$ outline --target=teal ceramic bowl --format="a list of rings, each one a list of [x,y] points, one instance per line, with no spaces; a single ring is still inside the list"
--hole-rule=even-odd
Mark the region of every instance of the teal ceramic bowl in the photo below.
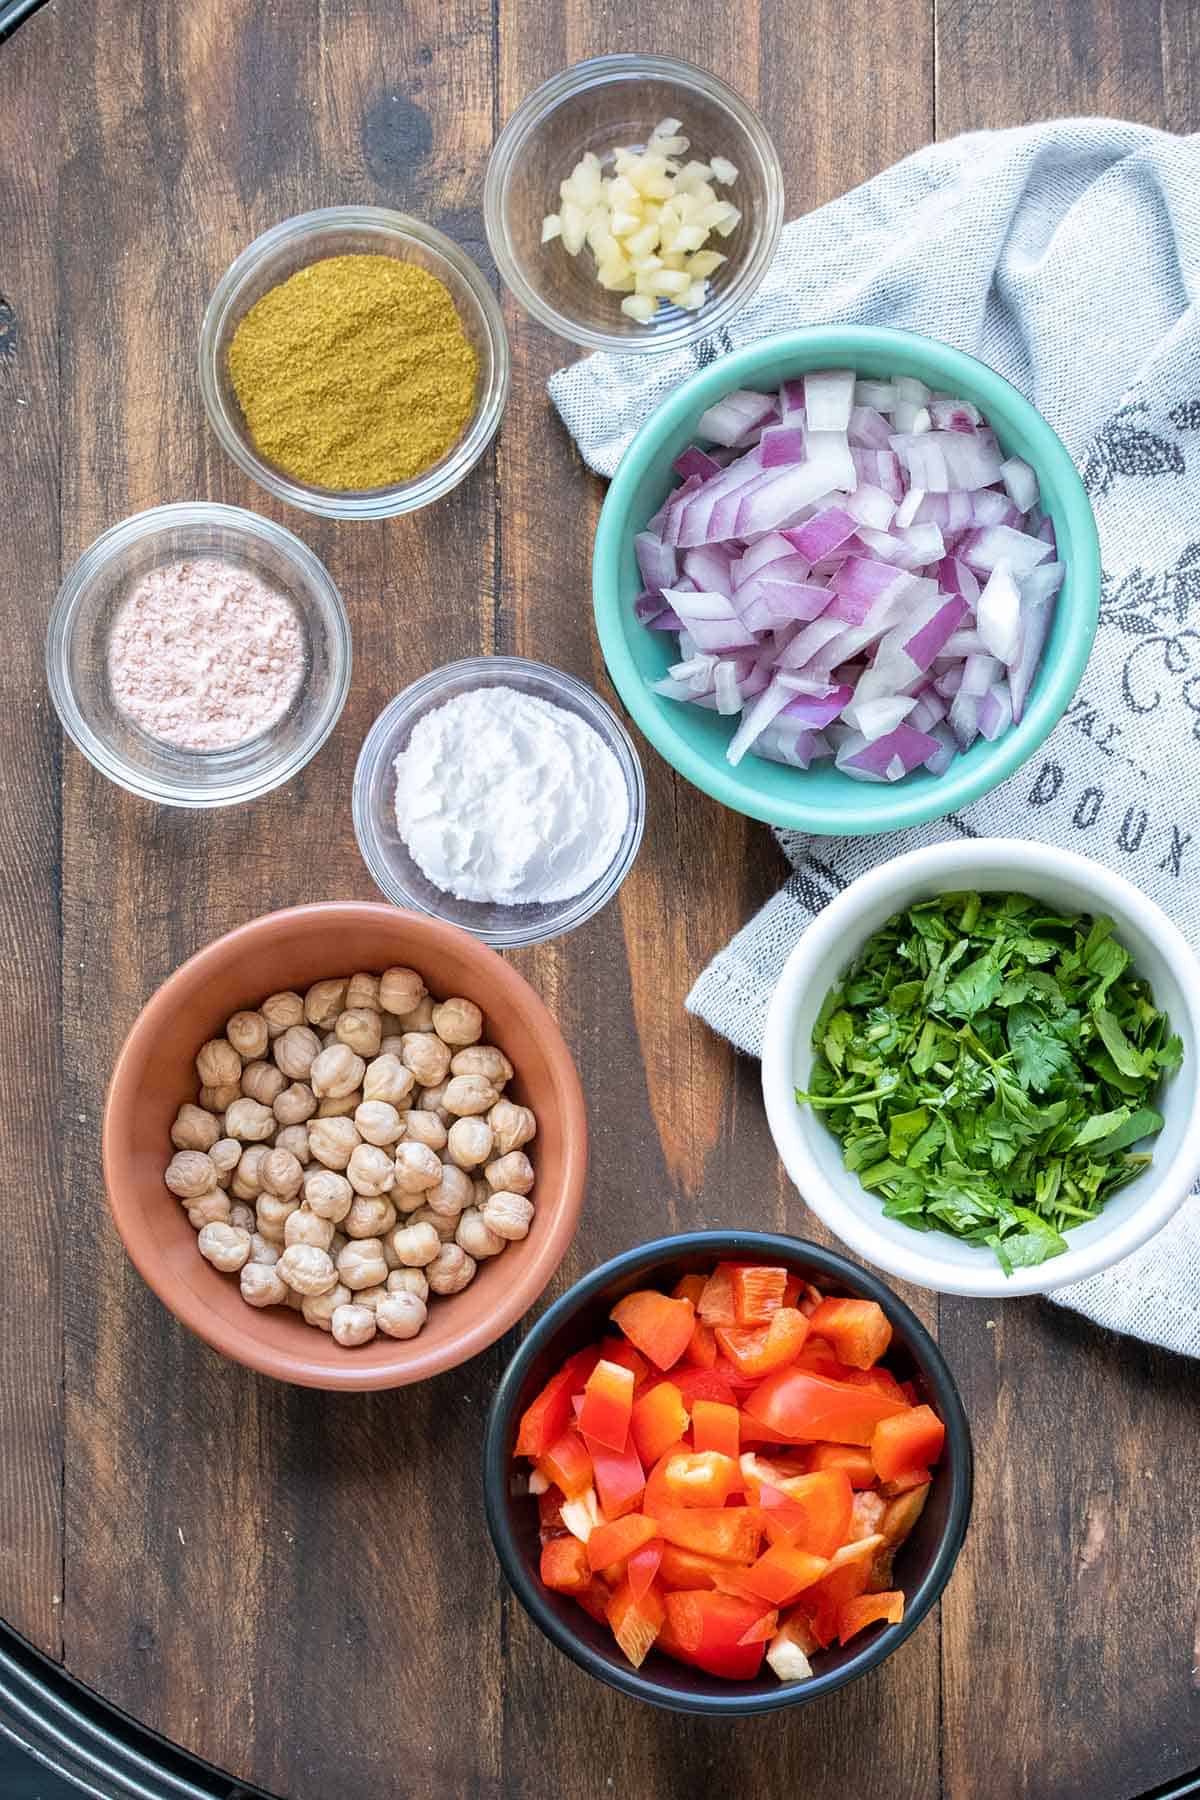
[[[614,685],[638,727],[667,761],[699,789],[738,812],[776,826],[826,836],[864,836],[908,828],[973,804],[1020,767],[1047,737],[1073,697],[1090,652],[1098,621],[1100,570],[1097,534],[1087,494],[1062,442],[1033,406],[999,375],[972,357],[910,332],[847,326],[805,329],[771,338],[726,355],[689,379],[667,397],[634,438],[611,484],[600,515],[593,558],[594,605],[600,644]],[[859,783],[825,762],[803,771],[747,756],[736,769],[724,757],[736,721],[655,695],[648,686],[676,660],[674,635],[647,630],[634,616],[633,603],[641,588],[633,540],[676,483],[671,462],[694,439],[699,416],[725,393],[738,388],[771,388],[812,368],[853,367],[864,379],[906,374],[979,405],[1007,454],[1021,456],[1038,472],[1043,506],[1052,519],[1066,573],[1051,633],[1021,722],[995,742],[978,741],[939,777],[920,770],[894,784]]]

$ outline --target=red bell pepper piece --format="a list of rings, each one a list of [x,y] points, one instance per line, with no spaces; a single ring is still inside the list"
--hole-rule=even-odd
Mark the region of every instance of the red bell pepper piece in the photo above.
[[[751,1563],[757,1554],[761,1532],[755,1510],[748,1507],[678,1507],[663,1510],[659,1517],[660,1536],[668,1543],[731,1563]]]
[[[830,1558],[845,1541],[850,1528],[854,1496],[844,1470],[826,1470],[787,1480],[778,1487],[762,1486],[758,1501],[765,1522],[773,1521],[774,1528],[768,1528],[768,1535],[775,1541],[782,1540],[815,1556]]]
[[[654,1582],[639,1596],[635,1594],[627,1577],[612,1595],[607,1611],[607,1619],[619,1647],[634,1667],[640,1667],[658,1635],[665,1617],[664,1599]]]
[[[522,1415],[514,1455],[537,1459],[561,1436],[571,1419],[571,1396],[583,1387],[600,1358],[599,1347],[592,1346],[573,1355],[549,1382]]]
[[[866,1595],[847,1601],[840,1609],[838,1617],[838,1639],[843,1644],[870,1624],[883,1620],[890,1624],[898,1624],[903,1617],[904,1595],[899,1590]]]
[[[744,1646],[769,1642],[774,1635],[778,1624],[778,1609],[772,1608],[767,1611],[738,1638],[738,1646]]]
[[[671,1654],[716,1676],[736,1680],[753,1680],[760,1671],[765,1647],[764,1640],[743,1644],[739,1641],[756,1626],[764,1613],[761,1603],[706,1589],[670,1592],[665,1595],[666,1618]]]
[[[785,1281],[783,1301],[784,1306],[795,1308],[811,1312],[812,1306],[802,1305],[802,1300],[805,1294],[805,1284],[799,1275],[788,1274]]]
[[[768,1324],[748,1327],[716,1327],[717,1342],[742,1376],[760,1377],[793,1361],[803,1346],[809,1327],[804,1315],[797,1310],[778,1308],[772,1315]]]
[[[623,1451],[628,1441],[634,1394],[634,1376],[632,1370],[607,1360],[600,1360],[588,1378],[578,1422],[580,1430],[591,1444],[597,1444],[616,1452]]]
[[[605,1519],[611,1521],[639,1508],[645,1489],[645,1475],[636,1450],[630,1441],[622,1452],[616,1452],[593,1440],[588,1442],[593,1462],[593,1478],[600,1509]]]
[[[699,1299],[707,1283],[707,1277],[698,1273],[683,1276],[672,1291],[672,1298],[688,1299],[694,1307],[698,1305]]]
[[[680,1440],[689,1427],[689,1414],[678,1385],[671,1380],[664,1380],[647,1387],[634,1402],[631,1419],[633,1441],[643,1465],[650,1469],[665,1451]]]
[[[908,1410],[903,1400],[897,1401],[873,1389],[831,1381],[801,1369],[786,1367],[766,1377],[746,1401],[743,1411],[754,1420],[784,1434],[791,1441],[828,1441],[868,1445],[879,1422],[897,1412]]]
[[[830,1469],[841,1469],[847,1476],[854,1489],[868,1489],[874,1486],[876,1478],[875,1470],[868,1450],[859,1446],[824,1443],[814,1445],[810,1454],[809,1468],[813,1472]]]
[[[769,1324],[772,1316],[781,1307],[788,1273],[784,1268],[737,1264],[730,1268],[730,1279],[735,1320],[737,1326],[751,1326]]]
[[[880,1420],[871,1439],[872,1461],[881,1480],[891,1482],[919,1470],[923,1471],[938,1461],[944,1444],[945,1426],[929,1406],[921,1405],[894,1417]]]
[[[708,1326],[725,1325],[731,1326],[737,1323],[733,1297],[732,1264],[722,1263],[717,1265],[713,1273],[709,1278],[696,1309],[698,1317]]]
[[[879,1490],[886,1498],[893,1498],[929,1484],[931,1477],[931,1470],[927,1469],[915,1469],[891,1481],[879,1482]]]
[[[601,1624],[607,1624],[607,1611],[612,1597],[610,1587],[598,1576],[593,1576],[586,1587],[574,1593],[573,1598],[594,1620]]]
[[[813,1335],[823,1338],[833,1346],[839,1360],[858,1369],[870,1369],[885,1354],[892,1340],[892,1327],[881,1307],[874,1301],[849,1298],[824,1298],[811,1315],[810,1324]]]
[[[614,1335],[603,1340],[600,1349],[603,1358],[628,1369],[634,1374],[635,1388],[640,1388],[650,1375],[650,1367],[646,1360],[631,1343],[621,1336]]]
[[[592,1482],[592,1459],[585,1443],[577,1430],[569,1426],[536,1463],[539,1470],[568,1497],[582,1493]]]
[[[612,1310],[611,1317],[630,1342],[660,1370],[669,1370],[682,1356],[691,1338],[695,1322],[695,1309],[689,1299],[674,1299],[655,1290],[646,1289],[626,1295]]]
[[[829,1569],[829,1560],[788,1544],[777,1544],[769,1547],[749,1569],[737,1569],[726,1579],[736,1590],[776,1607],[786,1605],[819,1580]]]
[[[876,1556],[884,1546],[883,1538],[878,1535],[841,1547],[831,1559],[827,1573],[805,1593],[802,1605],[823,1645],[829,1644],[837,1634],[837,1623],[841,1606],[865,1593]]]
[[[731,1495],[742,1492],[743,1482],[736,1458],[716,1452],[678,1453],[668,1458],[664,1472],[664,1490],[670,1504],[677,1506],[708,1507],[723,1507]]]
[[[661,1587],[671,1590],[707,1588],[724,1589],[731,1574],[736,1574],[738,1566],[664,1541],[658,1576]]]
[[[715,1366],[718,1350],[714,1329],[710,1326],[697,1319],[682,1359],[683,1364],[699,1369],[710,1369]]]
[[[544,1585],[553,1590],[576,1594],[590,1585],[592,1574],[586,1546],[573,1536],[568,1535],[554,1538],[543,1545],[540,1562],[540,1576]]]
[[[661,1538],[653,1538],[630,1555],[626,1569],[626,1575],[635,1598],[640,1600],[658,1576],[665,1547]]]
[[[692,1413],[692,1432],[694,1447],[697,1452],[714,1451],[736,1459],[740,1451],[739,1415],[736,1406],[707,1400],[696,1400]]]
[[[681,1440],[671,1446],[660,1456],[647,1477],[644,1495],[641,1504],[641,1510],[649,1516],[659,1517],[663,1511],[675,1505],[667,1485],[666,1472],[669,1462],[677,1455],[691,1454],[692,1447],[688,1440]]]
[[[696,1367],[678,1366],[672,1373],[671,1379],[679,1389],[687,1407],[693,1408],[698,1399],[710,1400],[735,1407],[737,1403],[734,1389],[724,1375],[711,1367]],[[716,1352],[714,1335],[713,1342],[714,1361]]]
[[[659,1534],[656,1522],[639,1513],[631,1513],[593,1528],[586,1547],[590,1573],[608,1569],[630,1557]]]

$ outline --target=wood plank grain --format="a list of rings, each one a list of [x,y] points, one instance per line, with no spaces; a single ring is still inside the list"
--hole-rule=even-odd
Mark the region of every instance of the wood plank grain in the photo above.
[[[5,1030],[0,1045],[0,1088],[7,1098],[0,1124],[0,1157],[9,1173],[0,1205],[5,1255],[5,1300],[0,1315],[0,1612],[19,1631],[55,1658],[61,1654],[62,1524],[62,1245],[65,1222],[59,1153],[65,1097],[62,1077],[59,882],[59,732],[45,686],[42,654],[47,616],[60,578],[58,353],[55,234],[59,173],[54,144],[56,99],[37,72],[58,57],[58,21],[50,11],[25,26],[0,55],[0,426],[5,472],[0,497],[0,625],[6,648],[0,680],[0,862],[5,872],[0,920],[0,953],[6,973]],[[30,145],[51,147],[31,166]]]

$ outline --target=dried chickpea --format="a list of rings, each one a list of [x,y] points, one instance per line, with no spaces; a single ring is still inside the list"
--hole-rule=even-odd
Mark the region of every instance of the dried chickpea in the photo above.
[[[259,1060],[247,1064],[242,1073],[241,1087],[243,1095],[253,1099],[266,1106],[271,1106],[288,1085],[288,1077],[276,1066],[268,1061]]]
[[[348,983],[345,1001],[346,1010],[369,1009],[381,1014],[382,1008],[380,993],[380,978],[370,973],[361,972],[352,975]]]
[[[276,1129],[277,1121],[271,1109],[252,1099],[244,1097],[234,1101],[227,1109],[224,1117],[225,1135],[253,1142],[263,1141],[271,1137]]]
[[[381,1299],[385,1297],[388,1290],[385,1284],[379,1284],[373,1287],[356,1291],[354,1298],[355,1303],[361,1306],[369,1307],[373,1312]]]
[[[256,1217],[260,1233],[272,1241],[285,1242],[285,1229],[288,1218],[299,1209],[300,1203],[296,1196],[283,1197],[260,1192],[255,1204]]]
[[[377,1329],[389,1337],[396,1339],[409,1339],[419,1334],[427,1319],[427,1309],[424,1299],[415,1293],[399,1291],[390,1294],[376,1307],[374,1315]]]
[[[388,1293],[405,1293],[414,1295],[423,1302],[427,1301],[429,1292],[428,1282],[422,1269],[402,1267],[389,1272],[386,1285]]]
[[[442,1241],[437,1231],[429,1224],[418,1224],[405,1227],[399,1226],[391,1232],[388,1240],[399,1264],[404,1267],[422,1268],[435,1260],[439,1252]]]
[[[372,1238],[383,1240],[385,1234],[395,1226],[397,1218],[396,1209],[389,1199],[383,1196],[358,1196],[352,1204],[342,1223],[347,1238],[362,1240]]]
[[[424,1145],[434,1152],[439,1152],[446,1148],[448,1137],[446,1126],[435,1112],[413,1109],[404,1114],[405,1133],[407,1141]]]
[[[401,1058],[404,1064],[422,1085],[427,1087],[443,1083],[448,1073],[451,1051],[435,1033],[410,1032],[403,1034]]]
[[[185,1200],[194,1200],[218,1187],[218,1170],[207,1153],[199,1150],[182,1150],[173,1155],[164,1174],[165,1184],[172,1193]]]
[[[336,1342],[345,1347],[357,1347],[370,1341],[376,1334],[376,1318],[373,1310],[359,1304],[346,1304],[335,1309],[331,1319],[331,1331]]]
[[[257,1229],[257,1221],[254,1209],[243,1201],[231,1202],[229,1223],[246,1231],[248,1236],[253,1236]]]
[[[491,1193],[479,1210],[488,1228],[498,1236],[508,1241],[517,1241],[527,1236],[534,1213],[534,1206],[525,1196],[512,1192],[498,1191]]]
[[[385,971],[379,981],[378,993],[380,1006],[383,1011],[402,1016],[414,1010],[427,995],[426,985],[420,975],[410,968],[396,966]]]
[[[382,1147],[359,1143],[351,1154],[346,1171],[347,1178],[357,1194],[369,1197],[381,1195],[392,1186],[395,1179],[395,1164],[393,1156]],[[350,1235],[377,1235],[372,1233],[357,1234],[350,1231]]]
[[[363,1058],[371,1058],[378,1054],[382,1035],[379,1012],[365,1008],[348,1008],[338,1016],[335,1027],[336,1040]]]
[[[394,1164],[394,1184],[402,1194],[422,1193],[438,1184],[442,1180],[443,1166],[435,1153],[423,1144],[406,1140],[397,1145]]]
[[[444,1107],[443,1100],[447,1082],[443,1080],[436,1084],[422,1087],[418,1093],[419,1105],[422,1110],[433,1112],[447,1128],[452,1121],[452,1116]]]
[[[381,1054],[367,1064],[362,1083],[364,1101],[382,1101],[400,1109],[411,1094],[415,1085],[415,1078],[411,1070],[404,1066],[397,1055]]]
[[[455,1236],[456,1244],[477,1261],[496,1255],[506,1249],[506,1240],[489,1228],[480,1211],[469,1207],[458,1219]]]
[[[485,1167],[485,1177],[493,1190],[527,1194],[534,1186],[534,1173],[531,1163],[521,1150],[509,1152]]]
[[[513,1078],[514,1070],[510,1060],[499,1050],[491,1045],[476,1044],[460,1050],[453,1057],[450,1065],[452,1074],[481,1076],[499,1090]]]
[[[290,1151],[276,1147],[269,1150],[259,1165],[258,1175],[261,1188],[269,1193],[288,1199],[297,1194],[303,1181],[303,1168],[299,1161]]]
[[[308,1080],[315,1094],[320,1098],[342,1099],[361,1087],[365,1071],[365,1061],[346,1045],[338,1043],[320,1052],[311,1065]]]
[[[240,1078],[238,1082],[226,1083],[215,1086],[206,1085],[199,1088],[198,1101],[201,1108],[221,1116],[241,1095]]]
[[[433,1006],[432,1021],[435,1032],[448,1045],[461,1047],[476,1043],[481,1036],[483,1024],[483,1013],[475,1003],[460,997],[454,997]]]
[[[532,1110],[502,1098],[488,1113],[488,1121],[494,1132],[497,1148],[502,1155],[519,1149],[536,1136],[536,1119]]]
[[[203,1227],[198,1235],[197,1244],[202,1256],[222,1273],[237,1273],[250,1257],[251,1233],[230,1223],[212,1223]]]
[[[232,1015],[226,1026],[226,1037],[244,1061],[253,1061],[266,1055],[269,1042],[268,1021],[261,1012],[254,1010],[243,1010]]]
[[[401,1032],[433,1033],[433,999],[427,993],[410,1012],[398,1015],[397,1020]]]
[[[264,1308],[285,1303],[289,1290],[278,1274],[274,1265],[249,1259],[240,1270],[240,1289],[242,1298],[247,1304],[259,1308]]]
[[[471,1205],[473,1197],[473,1181],[465,1172],[454,1165],[446,1163],[442,1165],[440,1182],[423,1193],[423,1202],[432,1211],[440,1217],[456,1219],[460,1213]]]
[[[404,1135],[405,1127],[397,1109],[388,1102],[374,1100],[360,1102],[353,1115],[355,1127],[366,1144],[384,1147],[395,1144]]]
[[[338,1281],[332,1288],[320,1295],[305,1297],[301,1308],[303,1317],[310,1325],[314,1325],[328,1333],[331,1328],[332,1316],[339,1306],[349,1304],[353,1297],[350,1289]]]
[[[221,1122],[211,1113],[196,1105],[185,1103],[179,1109],[170,1131],[172,1144],[181,1151],[209,1152],[221,1137]]]
[[[456,1119],[448,1134],[446,1148],[450,1160],[460,1168],[468,1170],[481,1166],[493,1155],[494,1135],[486,1119],[476,1116],[465,1116]]]
[[[262,1002],[259,1010],[266,1021],[270,1038],[274,1039],[292,1027],[303,1024],[304,1014],[303,1000],[299,994],[289,989],[272,995]]]
[[[274,1148],[289,1150],[303,1166],[311,1160],[308,1142],[308,1134],[304,1124],[298,1123],[281,1127],[275,1136]]]
[[[423,1205],[408,1213],[408,1226],[427,1225],[432,1227],[442,1243],[451,1242],[454,1237],[458,1215],[443,1215],[435,1213],[428,1206]]]
[[[243,1200],[254,1200],[261,1190],[261,1165],[268,1152],[267,1144],[255,1144],[242,1149],[231,1183],[231,1191],[236,1198]]]
[[[354,1192],[348,1180],[342,1175],[328,1169],[320,1168],[306,1173],[303,1185],[304,1201],[314,1213],[337,1226],[349,1211],[354,1197]]]
[[[284,1244],[288,1247],[299,1244],[312,1245],[326,1252],[330,1250],[334,1234],[334,1225],[330,1220],[321,1217],[303,1205],[299,1205],[289,1215],[284,1223]]]
[[[304,1001],[304,1015],[308,1024],[323,1029],[331,1028],[339,1013],[343,1010],[348,983],[345,978],[332,978],[316,982],[306,991]]]
[[[305,1123],[317,1112],[317,1100],[310,1087],[302,1082],[294,1081],[280,1092],[272,1104],[275,1115],[281,1124],[287,1126]]]
[[[349,1118],[318,1118],[309,1123],[309,1144],[313,1157],[327,1167],[339,1170],[345,1169],[352,1153],[360,1142],[359,1134]]]
[[[231,1043],[225,1038],[217,1038],[208,1041],[202,1046],[195,1059],[195,1065],[201,1084],[205,1086],[216,1086],[239,1083],[242,1072],[242,1059]]]
[[[362,1239],[348,1242],[337,1257],[337,1276],[351,1291],[372,1287],[386,1282],[387,1270],[382,1244],[378,1239]]]
[[[500,1099],[499,1091],[489,1082],[478,1074],[454,1076],[446,1083],[442,1103],[445,1110],[456,1116],[485,1115]]]
[[[425,1270],[431,1291],[445,1295],[457,1293],[466,1287],[475,1276],[476,1264],[473,1258],[455,1243],[443,1243],[436,1260]]]
[[[273,1053],[277,1066],[292,1081],[306,1082],[313,1062],[321,1050],[321,1042],[316,1033],[306,1025],[293,1025],[274,1041]]]
[[[282,1231],[279,1243],[267,1240],[260,1231],[251,1234],[250,1262],[272,1267],[276,1264],[281,1253]]]
[[[307,1244],[295,1244],[285,1249],[276,1267],[282,1280],[294,1291],[304,1296],[311,1296],[326,1292],[336,1284],[337,1274],[329,1254],[315,1246]]]
[[[189,1222],[194,1230],[199,1231],[211,1223],[229,1223],[231,1218],[231,1204],[227,1193],[217,1188],[185,1203]]]

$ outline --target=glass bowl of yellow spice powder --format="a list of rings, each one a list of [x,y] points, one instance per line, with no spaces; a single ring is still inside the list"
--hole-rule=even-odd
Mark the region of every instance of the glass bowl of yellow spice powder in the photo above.
[[[278,499],[317,514],[340,519],[385,517],[420,508],[452,490],[479,460],[497,429],[509,387],[509,351],[499,304],[478,267],[444,235],[415,219],[383,208],[345,206],[303,214],[271,228],[241,253],[216,288],[202,324],[199,367],[204,402],[216,435],[236,463]]]

